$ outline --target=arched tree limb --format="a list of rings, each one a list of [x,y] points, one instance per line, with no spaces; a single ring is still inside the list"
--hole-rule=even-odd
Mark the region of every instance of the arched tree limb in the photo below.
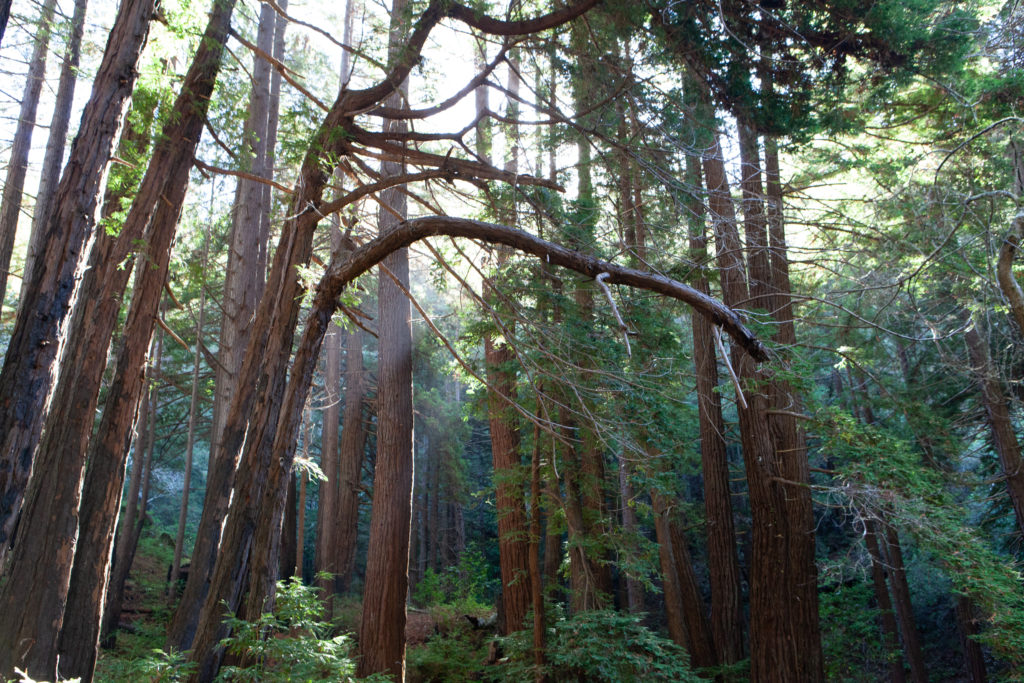
[[[344,261],[332,264],[318,286],[317,299],[335,300],[346,285],[381,261],[387,254],[427,237],[442,235],[468,238],[506,245],[541,258],[548,262],[595,278],[603,272],[609,275],[603,282],[646,289],[684,302],[727,332],[733,340],[758,361],[768,360],[768,354],[764,346],[744,324],[739,315],[721,302],[689,286],[664,276],[613,264],[545,240],[512,227],[463,218],[428,216],[406,220],[393,231],[367,243],[350,253]]]

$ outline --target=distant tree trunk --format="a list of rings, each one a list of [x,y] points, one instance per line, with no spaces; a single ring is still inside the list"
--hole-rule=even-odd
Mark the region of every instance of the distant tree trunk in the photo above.
[[[824,677],[818,621],[816,566],[814,562],[814,525],[806,458],[802,451],[786,452],[774,443],[768,415],[777,386],[756,366],[752,358],[733,346],[732,363],[740,379],[746,404],[738,407],[741,437],[751,505],[753,543],[750,588],[750,633],[752,678],[769,681],[821,681]],[[720,147],[715,139],[703,161],[725,303],[734,307],[750,307],[741,248]],[[767,255],[760,251],[767,244],[752,201],[745,196],[757,187],[749,177],[744,199],[750,208],[748,239],[753,238],[750,295],[755,306],[771,306],[772,297],[767,285],[771,278]],[[742,140],[740,148],[751,152],[749,140]]]
[[[35,34],[33,52],[21,101],[19,115],[0,204],[0,305],[4,298],[16,234],[21,214],[22,198],[38,104],[44,80],[50,39],[52,32],[56,0],[46,0],[42,7]]]
[[[906,679],[899,639],[898,627],[886,580],[885,560],[881,553],[877,528],[877,524],[871,520],[865,520],[865,540],[871,559],[872,577],[876,600],[880,614],[881,628],[887,654],[890,658],[889,674],[891,683],[903,683]]]
[[[705,605],[701,596],[686,540],[675,520],[671,503],[662,492],[652,491],[652,510],[655,515],[655,529],[666,597],[666,616],[670,619],[669,631],[673,641],[689,650],[694,667],[711,667],[717,664],[712,634],[705,612]]]
[[[630,468],[627,460],[620,457],[619,466],[619,495],[621,511],[621,521],[623,532],[628,536],[632,536],[638,533],[637,528],[636,510],[631,505],[633,498],[633,491],[630,479]],[[626,606],[629,613],[638,614],[644,611],[643,586],[632,575],[625,574]]]
[[[990,359],[987,337],[982,334],[982,322],[980,317],[975,317],[974,324],[964,333],[973,370],[981,389],[982,400],[989,421],[994,448],[998,456],[1015,516],[1017,534],[1024,534],[1024,460],[1011,418],[1005,393]]]
[[[895,611],[904,643],[904,649],[911,671],[911,679],[916,683],[927,683],[928,679],[922,650],[918,633],[898,534],[892,526],[885,524],[884,543],[880,543],[883,556],[885,556],[891,584]]]
[[[722,664],[732,664],[743,658],[743,627],[740,572],[729,482],[730,475],[724,434],[725,430],[720,398],[713,326],[702,316],[691,316],[700,442],[706,516],[709,575],[711,590],[711,621],[716,651]],[[691,201],[691,227],[689,244],[691,260],[702,265],[707,260],[707,242],[704,211],[701,201]],[[692,155],[686,155],[686,183],[693,188],[702,187],[699,159]],[[701,274],[693,283],[696,289],[710,295],[708,279]]]
[[[985,683],[987,679],[986,669],[982,647],[975,637],[981,633],[974,612],[974,608],[969,597],[962,595],[956,597],[956,611],[961,639],[965,654],[965,669],[970,678],[971,683]]]
[[[378,318],[379,349],[377,454],[373,490],[373,499],[363,604],[376,607],[363,610],[359,636],[361,657],[357,667],[358,677],[385,671],[400,681],[405,678],[405,638],[413,469],[412,347],[410,323],[410,304],[403,291],[409,287],[408,250],[402,249],[386,257],[379,277]],[[407,200],[400,186],[383,191],[382,207],[378,215],[379,233],[386,234],[407,215]],[[407,31],[406,0],[393,0],[391,14],[391,37],[389,43],[389,64],[397,60]],[[386,106],[403,107],[409,90],[407,81],[386,102]],[[402,163],[383,162],[381,176],[397,176],[405,171]],[[384,120],[385,131],[400,132],[408,129],[405,121]]]
[[[36,199],[28,250],[25,262],[21,290],[23,300],[45,225],[52,208],[53,197],[60,179],[60,172],[67,140],[81,51],[81,43],[85,21],[87,0],[76,0],[60,74]]]
[[[535,424],[533,437],[534,445],[531,461],[529,551],[529,568],[531,579],[531,604],[533,612],[533,637],[534,663],[537,668],[535,675],[535,683],[544,683],[545,679],[543,672],[546,644],[545,610],[540,562],[541,516],[541,465],[540,450],[541,442],[539,426]]]
[[[364,396],[363,381],[362,333],[358,328],[350,327],[345,333],[345,346],[346,352],[344,410],[339,461],[337,501],[332,533],[334,560],[336,575],[334,590],[340,594],[348,591],[355,565],[358,532],[359,494],[366,436],[362,413]]]
[[[297,524],[296,513],[298,501],[297,478],[294,472],[288,477],[284,511],[282,521],[278,575],[282,577],[289,577],[295,574],[296,568],[297,537],[296,532]]]
[[[1024,294],[1013,273],[1013,264],[1024,233],[1024,214],[1019,209],[1012,221],[1010,228],[999,249],[997,263],[997,278],[1002,294],[1010,305],[1011,317],[1015,321],[1019,334],[1024,334]],[[1024,150],[1019,140],[1011,139],[1010,145],[1014,166],[1013,194],[1019,204],[1024,198]]]
[[[51,372],[59,350],[59,336],[72,303],[75,277],[95,224],[95,213],[105,182],[107,167],[135,81],[135,69],[153,11],[153,0],[126,0],[119,8],[71,153],[53,201],[53,207],[41,236],[40,265],[30,273],[25,306],[17,317],[0,374],[0,531],[0,565],[10,544],[27,484],[53,378]],[[19,620],[9,619],[0,628],[0,676],[13,675],[13,667],[22,662],[37,668],[39,677],[55,676],[48,652],[41,654],[39,660],[22,650],[15,654],[14,642],[54,642],[52,638],[16,635]],[[31,614],[19,595],[19,614]],[[70,548],[65,548],[66,557],[56,558],[71,566]],[[0,588],[0,604],[4,604],[5,591]]]
[[[270,195],[264,192],[264,184],[241,178],[236,187],[224,296],[222,302],[223,312],[214,398],[214,409],[207,482],[202,513],[197,531],[188,581],[168,631],[168,645],[184,651],[189,648],[214,567],[221,529],[234,480],[236,454],[223,449],[223,436],[227,409],[232,403],[242,359],[252,328],[253,315],[264,287],[267,251],[262,218],[270,209]],[[265,59],[254,55],[253,84],[240,153],[240,163],[257,176],[267,177],[270,65]],[[257,47],[269,55],[273,49],[276,13],[267,3],[261,3]]]
[[[319,482],[316,547],[316,572],[336,575],[333,533],[334,527],[334,516],[337,511],[337,492],[339,485],[339,441],[341,366],[341,342],[343,330],[333,322],[323,342],[324,367],[325,405],[322,413],[321,468],[327,479]],[[329,600],[333,594],[334,579],[318,579],[316,584],[323,592],[323,598]],[[332,239],[338,240],[340,236],[337,226],[332,226]]]
[[[101,635],[107,646],[112,646],[122,607],[125,583],[131,568],[145,518],[157,423],[158,387],[162,358],[163,330],[155,340],[151,372],[147,372],[149,394],[143,397],[146,424],[141,424],[137,444],[143,448],[140,453],[143,457],[134,467],[132,482],[132,496],[127,503],[125,518],[117,538],[116,552],[111,560],[110,581],[102,613],[96,612],[103,617]],[[71,631],[63,635],[66,648],[69,652],[77,648],[71,641]],[[135,478],[136,471],[141,473],[139,480]],[[106,554],[92,553],[100,558]],[[89,666],[94,665],[95,661],[89,661]]]
[[[201,364],[203,339],[203,330],[205,323],[206,284],[205,280],[201,283],[199,311],[196,327],[196,346],[194,354],[188,428],[182,489],[182,497],[175,539],[175,548],[167,591],[169,597],[176,598],[181,566],[188,509],[195,437],[200,410],[199,401],[199,380]],[[206,273],[209,247],[209,231],[204,234],[204,242],[201,263],[202,272]]]
[[[300,476],[297,506],[295,564],[294,575],[302,580],[304,576],[305,552],[305,519],[307,496],[308,473],[304,468]],[[303,457],[308,463],[309,459],[309,447],[312,429],[311,425],[312,419],[310,410],[307,404],[303,428]]]

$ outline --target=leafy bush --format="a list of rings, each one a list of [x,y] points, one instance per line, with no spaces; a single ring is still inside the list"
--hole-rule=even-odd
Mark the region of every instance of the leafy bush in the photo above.
[[[467,549],[460,557],[457,565],[438,572],[428,568],[423,577],[417,584],[413,593],[412,599],[415,604],[424,607],[443,605],[452,605],[464,612],[476,611],[491,604],[495,589],[491,575],[492,569],[485,556],[477,549]]]
[[[226,620],[233,634],[223,642],[228,652],[241,658],[240,666],[223,666],[218,681],[256,681],[265,682],[282,681],[351,680],[355,667],[350,640],[346,635],[330,637],[330,626],[321,620],[321,607],[314,588],[307,587],[294,577],[288,581],[279,581],[274,613],[266,613],[251,623],[232,616]]]
[[[546,673],[548,681],[587,681],[591,683],[646,683],[660,681],[681,683],[702,681],[689,666],[689,656],[684,649],[644,627],[636,616],[612,611],[586,611],[570,618],[556,620],[547,632]],[[512,634],[502,640],[508,662],[494,668],[492,681],[513,682],[533,679],[534,673],[532,658],[532,633],[527,630]]]

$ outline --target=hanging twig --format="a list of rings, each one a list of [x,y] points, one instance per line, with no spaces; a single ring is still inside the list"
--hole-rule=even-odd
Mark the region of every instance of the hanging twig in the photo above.
[[[629,339],[630,331],[621,316],[613,299],[610,289],[604,281],[609,277],[609,272],[601,272],[594,279],[603,291],[611,307],[613,313],[623,333],[627,354],[631,359],[631,349]]]
[[[713,325],[714,336],[717,347],[736,389],[738,401],[743,408],[747,409],[748,405],[745,399],[738,376],[735,372],[728,355],[725,350],[721,335],[721,327],[718,325]]]

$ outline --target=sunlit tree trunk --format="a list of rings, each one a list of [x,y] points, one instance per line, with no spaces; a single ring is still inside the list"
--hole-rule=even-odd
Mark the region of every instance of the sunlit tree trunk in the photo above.
[[[38,105],[43,85],[56,4],[56,0],[46,0],[41,9],[41,13],[36,25],[33,50],[23,94],[2,194],[0,198],[0,304],[4,298],[16,235],[21,214],[22,199]]]
[[[266,236],[262,220],[270,211],[270,196],[263,183],[241,178],[236,186],[224,293],[221,304],[223,311],[219,348],[209,462],[202,514],[197,531],[188,581],[168,632],[168,645],[181,650],[189,648],[215,563],[221,528],[226,512],[236,465],[235,454],[224,449],[222,444],[226,412],[232,401],[237,385],[237,376],[252,328],[253,315],[264,287],[267,253]],[[243,169],[261,177],[270,177],[267,166],[270,74],[270,65],[265,59],[254,55],[251,97],[239,156]],[[276,12],[267,4],[262,2],[256,47],[268,54],[273,50]]]
[[[359,676],[385,671],[401,682],[405,676],[405,630],[413,475],[412,345],[410,323],[410,304],[403,290],[408,290],[409,278],[408,250],[402,249],[384,259],[379,279],[378,300],[378,323],[379,345],[377,450],[364,599],[364,607],[359,634],[361,658],[356,671]],[[382,192],[382,206],[378,215],[379,232],[384,235],[407,215],[406,197],[399,186]],[[391,38],[389,44],[389,63],[396,61],[406,30],[406,0],[393,0],[391,12]],[[409,90],[405,82],[385,103],[391,107],[402,107]],[[404,173],[402,163],[383,162],[382,177]],[[407,129],[407,122],[384,120],[385,131],[400,132]]]
[[[74,282],[92,237],[99,197],[105,185],[107,167],[134,85],[135,69],[152,14],[153,0],[133,0],[122,3],[112,30],[63,175],[53,201],[53,207],[40,237],[39,265],[28,275],[25,303],[14,325],[0,377],[0,560],[6,554],[21,507],[54,376],[54,364],[59,353],[61,333],[73,300]],[[0,627],[0,652],[14,653],[13,644],[7,643],[8,637],[24,641],[9,630],[21,628],[13,618]],[[0,655],[0,676],[11,675],[16,661],[34,661],[28,653]],[[62,560],[70,567],[72,548]],[[52,676],[55,672],[39,671],[40,676]],[[24,642],[40,642],[33,635]],[[18,611],[26,614],[23,602]],[[5,599],[0,588],[0,604]]]
[[[87,0],[76,0],[60,74],[37,193],[28,250],[26,257],[21,288],[21,296],[23,300],[29,274],[32,270],[46,221],[52,208],[53,197],[60,179],[60,173],[68,134],[80,59],[81,43],[85,21]]]

